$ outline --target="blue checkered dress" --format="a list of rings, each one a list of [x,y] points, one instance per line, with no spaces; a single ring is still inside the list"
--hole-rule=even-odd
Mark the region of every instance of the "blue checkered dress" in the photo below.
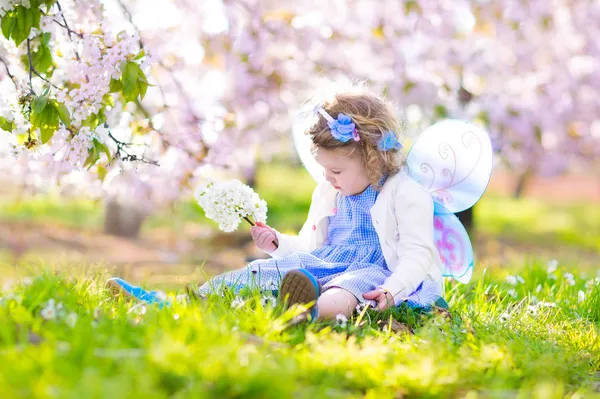
[[[378,236],[373,226],[370,211],[376,200],[378,192],[369,186],[363,193],[351,196],[337,195],[337,213],[329,218],[328,239],[324,246],[309,253],[296,252],[282,259],[268,259],[252,261],[246,268],[223,274],[212,279],[199,288],[199,294],[205,294],[225,285],[237,289],[247,286],[255,286],[263,290],[277,292],[281,279],[287,271],[303,268],[313,274],[320,282],[325,290],[334,287],[342,288],[350,292],[361,302],[374,305],[373,301],[366,300],[362,297],[363,293],[373,290],[382,285],[391,272],[387,267],[379,242]],[[426,279],[407,299],[407,304],[412,307],[429,307],[442,297],[435,283]]]

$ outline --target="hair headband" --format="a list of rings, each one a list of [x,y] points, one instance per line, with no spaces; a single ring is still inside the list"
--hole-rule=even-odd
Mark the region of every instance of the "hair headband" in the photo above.
[[[321,114],[327,122],[333,137],[338,140],[344,143],[352,139],[355,141],[361,141],[355,124],[348,115],[341,113],[338,114],[337,119],[334,119],[320,104],[314,108],[314,115]],[[382,151],[388,151],[394,149],[400,150],[402,145],[393,131],[387,131],[378,142],[378,148]]]

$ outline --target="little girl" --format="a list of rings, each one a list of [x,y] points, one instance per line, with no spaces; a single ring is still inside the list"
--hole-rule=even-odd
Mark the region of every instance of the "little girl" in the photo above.
[[[279,297],[289,303],[317,303],[311,309],[312,318],[331,319],[340,314],[349,317],[360,302],[381,310],[404,303],[412,307],[427,308],[434,306],[448,307],[442,296],[442,263],[434,243],[433,202],[431,195],[418,183],[405,174],[400,161],[399,124],[390,105],[381,98],[362,90],[355,90],[336,94],[331,100],[315,107],[316,121],[307,132],[313,143],[315,159],[323,168],[325,179],[314,191],[307,220],[297,236],[284,235],[261,222],[251,228],[251,234],[257,246],[273,258],[250,262],[247,267],[215,277],[198,289],[200,296],[227,286],[238,289],[244,286],[256,286],[263,290],[278,291]],[[155,295],[118,279],[111,279],[108,283],[112,289],[152,302]]]

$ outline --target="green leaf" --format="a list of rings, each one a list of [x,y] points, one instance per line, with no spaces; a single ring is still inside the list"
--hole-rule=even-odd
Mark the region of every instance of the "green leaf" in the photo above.
[[[96,139],[94,139],[94,145],[99,153],[104,152],[110,162],[111,158],[112,160],[112,156],[108,147],[105,143],[102,143]]]
[[[105,167],[101,165],[99,165],[97,169],[98,177],[101,182],[103,182],[107,174],[107,171]]]
[[[29,36],[29,32],[27,32],[16,27],[13,31],[12,34],[12,39],[14,40],[15,44],[17,47]]]
[[[15,10],[17,15],[18,25],[19,29],[24,30],[26,29],[26,12],[22,11],[27,9],[21,6],[19,6],[15,8]]]
[[[44,96],[39,96],[33,100],[31,105],[32,111],[38,114],[42,113],[47,103],[47,98]]]
[[[146,51],[142,50],[132,59],[134,60],[138,60],[144,57],[145,56],[145,52]]]
[[[139,87],[140,97],[142,101],[145,96],[146,92],[147,92],[148,84],[141,81],[139,81],[138,83],[139,85]]]
[[[137,96],[139,95],[140,91],[138,83],[139,72],[141,72],[140,68],[136,63],[132,62],[126,62],[124,67],[122,71],[123,91],[124,98],[128,101],[134,101]]]
[[[15,27],[17,23],[14,13],[15,12],[7,12],[3,18],[2,17],[1,26],[2,32],[6,39],[9,40]]]
[[[88,167],[88,170],[98,161],[100,157],[97,149],[95,145],[88,150],[88,156],[85,161],[83,168]]]
[[[50,48],[46,46],[40,46],[37,51],[32,52],[32,63],[34,67],[38,72],[47,74],[49,69],[53,66],[53,60]]]
[[[42,34],[38,36],[40,41],[41,45],[48,47],[49,47],[51,38],[51,33],[42,33]]]
[[[59,114],[59,117],[61,121],[62,121],[64,125],[69,126],[71,122],[70,115],[70,114],[65,104],[56,102],[55,108],[56,108]]]
[[[24,16],[25,22],[25,31],[30,32],[33,24],[33,14],[30,8],[23,8],[21,12],[25,17]]]
[[[20,6],[14,9],[17,15],[17,19],[18,23],[16,28],[12,31],[12,37],[17,47],[30,35],[32,21],[32,17],[29,13],[28,9],[22,6]]]
[[[12,132],[12,130],[16,127],[14,121],[9,121],[5,118],[0,116],[0,129],[4,130],[8,132]]]
[[[38,29],[40,29],[41,13],[41,12],[38,7],[33,7],[33,4],[31,10],[30,8],[32,15],[32,26]]]
[[[448,116],[448,111],[446,107],[438,104],[434,106],[434,115],[438,118],[447,118]]]
[[[112,93],[118,92],[122,91],[123,87],[121,80],[111,79],[109,86],[109,91]]]
[[[59,124],[59,115],[57,110],[53,106],[49,106],[44,109],[43,115],[41,119],[40,127],[41,136],[41,140],[43,144],[47,143],[52,137],[58,128]]]

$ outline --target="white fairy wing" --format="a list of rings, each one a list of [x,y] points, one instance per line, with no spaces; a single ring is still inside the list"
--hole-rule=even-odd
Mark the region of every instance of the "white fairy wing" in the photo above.
[[[462,224],[456,216],[451,212],[438,203],[434,203],[434,241],[437,248],[444,267],[443,274],[446,277],[451,277],[463,283],[469,282],[473,274],[474,260],[474,256],[472,246],[467,232]]]
[[[324,170],[317,162],[312,152],[312,142],[309,136],[304,133],[311,127],[315,117],[312,112],[312,108],[300,113],[296,116],[292,128],[292,134],[296,150],[301,161],[309,173],[317,183],[321,183],[324,179]]]
[[[441,204],[453,213],[459,212],[471,207],[481,198],[490,180],[492,169],[493,155],[491,143],[488,135],[483,129],[469,122],[454,120],[446,120],[433,125],[420,134],[408,153],[406,161],[409,175],[424,186],[430,193],[435,201]]]

